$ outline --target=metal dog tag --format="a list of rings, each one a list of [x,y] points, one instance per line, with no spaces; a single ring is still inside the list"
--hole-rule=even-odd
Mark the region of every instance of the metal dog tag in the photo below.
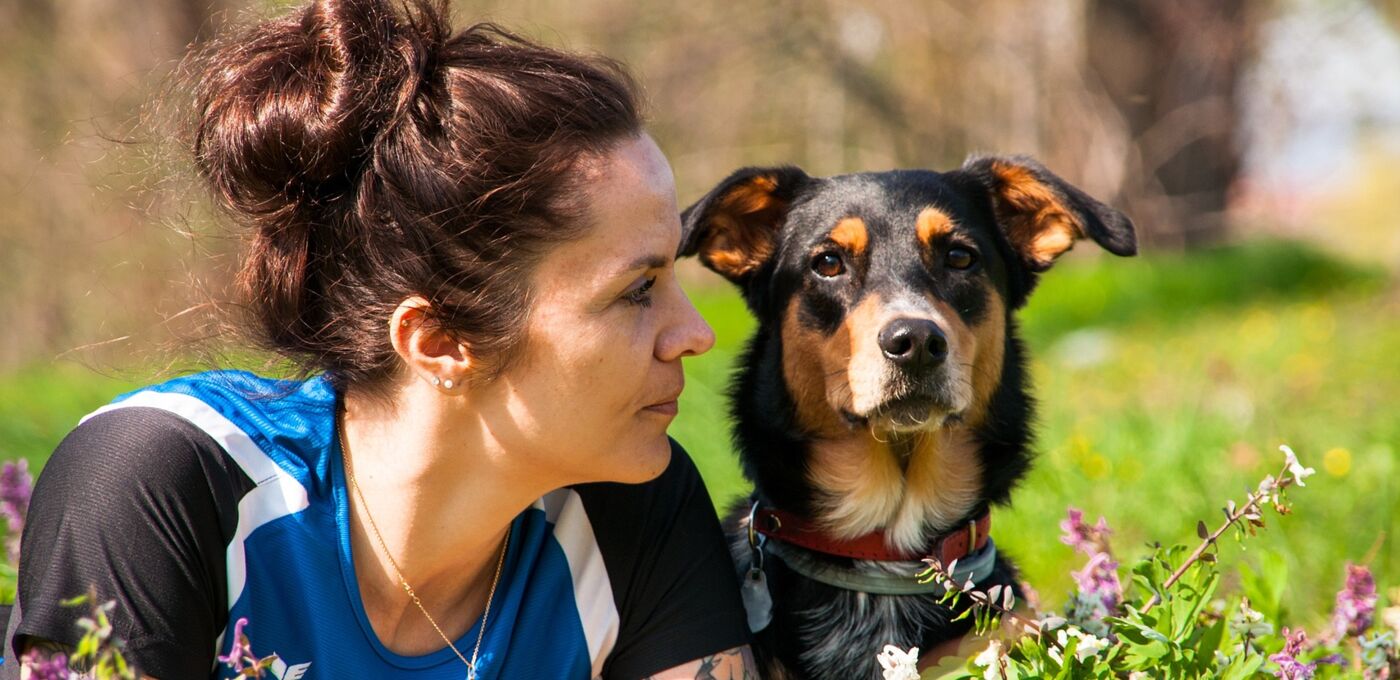
[[[766,579],[765,573],[760,569],[750,569],[745,576],[741,591],[743,603],[746,610],[748,625],[752,633],[756,633],[766,628],[772,620],[772,602]]]

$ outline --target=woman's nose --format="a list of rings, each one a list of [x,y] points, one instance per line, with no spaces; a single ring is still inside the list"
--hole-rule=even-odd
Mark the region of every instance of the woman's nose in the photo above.
[[[658,358],[665,362],[685,357],[700,355],[710,350],[715,342],[715,335],[713,330],[700,314],[687,295],[678,287],[680,303],[676,307],[676,318],[669,329],[658,342]]]

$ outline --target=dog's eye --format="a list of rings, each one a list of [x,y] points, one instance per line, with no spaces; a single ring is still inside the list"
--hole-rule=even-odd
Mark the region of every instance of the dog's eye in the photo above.
[[[841,258],[837,253],[830,251],[826,251],[815,256],[811,265],[812,270],[821,276],[828,278],[836,277],[845,271],[844,263]]]
[[[977,261],[977,256],[975,252],[969,249],[960,247],[955,247],[946,252],[945,261],[948,267],[959,270],[965,270],[971,268]]]

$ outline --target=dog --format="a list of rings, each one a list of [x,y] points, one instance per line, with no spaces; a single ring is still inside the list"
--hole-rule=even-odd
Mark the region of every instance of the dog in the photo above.
[[[758,324],[735,370],[729,395],[735,448],[754,495],[737,506],[726,524],[743,584],[757,659],[766,678],[881,678],[876,653],[887,644],[928,649],[966,635],[972,624],[958,607],[941,605],[938,584],[920,585],[913,576],[931,555],[945,565],[960,557],[954,577],[972,579],[980,591],[999,584],[1022,596],[1015,569],[990,540],[990,507],[1004,504],[1029,467],[1033,399],[1027,394],[1026,355],[1013,314],[1025,304],[1042,272],[1084,237],[1117,256],[1133,256],[1137,248],[1134,226],[1126,216],[1069,184],[1029,157],[974,157],[952,172],[905,170],[815,178],[792,166],[739,169],[683,212],[680,257],[693,256],[737,286]]]

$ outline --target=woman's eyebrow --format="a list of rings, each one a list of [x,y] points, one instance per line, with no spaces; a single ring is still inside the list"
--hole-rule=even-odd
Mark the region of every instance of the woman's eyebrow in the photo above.
[[[670,264],[671,258],[665,255],[653,254],[647,254],[637,258],[620,270],[620,273],[626,273],[642,269],[664,268]]]

